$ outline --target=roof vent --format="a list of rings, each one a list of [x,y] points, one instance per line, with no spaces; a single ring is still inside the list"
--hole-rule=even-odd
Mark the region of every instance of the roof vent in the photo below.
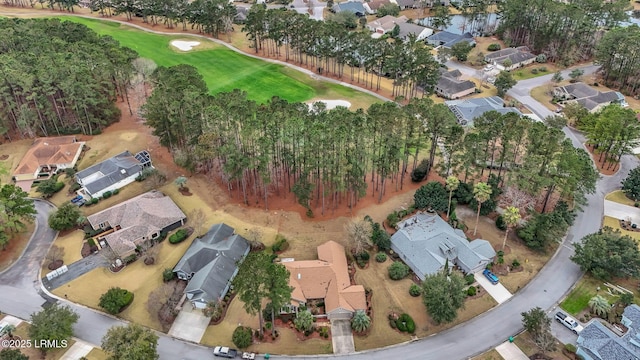
[[[122,174],[126,174],[126,170],[125,169],[121,169],[120,171]]]
[[[297,279],[300,280],[301,279],[301,275],[299,272],[297,275]]]

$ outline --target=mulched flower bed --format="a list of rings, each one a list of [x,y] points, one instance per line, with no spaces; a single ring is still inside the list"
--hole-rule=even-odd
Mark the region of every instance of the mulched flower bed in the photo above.
[[[190,191],[188,187],[183,187],[178,189],[180,193],[184,196],[191,196],[193,195]]]
[[[56,261],[49,263],[48,268],[50,270],[55,270],[59,268],[63,265],[63,260],[56,260]]]

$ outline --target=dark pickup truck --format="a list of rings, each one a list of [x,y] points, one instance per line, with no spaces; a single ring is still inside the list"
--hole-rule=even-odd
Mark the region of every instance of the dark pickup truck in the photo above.
[[[237,354],[237,350],[229,348],[229,347],[216,346],[213,351],[214,355],[215,356],[229,358],[235,358]]]

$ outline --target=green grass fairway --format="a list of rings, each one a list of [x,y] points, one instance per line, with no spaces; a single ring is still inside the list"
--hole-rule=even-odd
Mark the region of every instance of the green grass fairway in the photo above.
[[[246,91],[249,98],[263,103],[275,96],[294,102],[301,102],[320,97],[324,99],[344,99],[352,102],[353,108],[366,107],[379,100],[369,95],[338,85],[311,79],[306,75],[287,68],[284,66],[270,63],[242,55],[206,39],[191,37],[187,34],[167,35],[160,35],[147,32],[113,22],[89,19],[70,16],[60,16],[61,19],[83,24],[100,34],[111,36],[122,44],[137,51],[140,56],[154,60],[160,66],[170,66],[181,64],[188,64],[196,67],[203,76],[212,94],[229,91],[237,88]],[[189,52],[181,52],[171,46],[170,41],[176,39],[199,41],[201,45]]]

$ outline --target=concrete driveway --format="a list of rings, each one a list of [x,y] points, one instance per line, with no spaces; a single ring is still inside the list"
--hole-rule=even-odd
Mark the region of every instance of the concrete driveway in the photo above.
[[[501,304],[509,299],[513,296],[501,283],[495,284],[491,284],[485,276],[480,272],[474,273],[474,275],[477,282],[495,299],[498,304]]]
[[[518,346],[508,341],[503,343],[496,347],[496,351],[506,360],[530,360],[526,355]]]
[[[201,309],[193,309],[190,303],[185,303],[185,304],[172,325],[168,335],[178,338],[194,342],[199,343],[206,330],[210,320],[210,318],[203,316]]]
[[[615,202],[607,200],[604,200],[604,215],[612,217],[618,219],[625,219],[630,218],[632,223],[639,224],[640,226],[640,209],[632,206],[625,205]]]
[[[355,352],[355,347],[351,327],[350,320],[331,320],[331,330],[333,350],[334,354],[347,354]]]

